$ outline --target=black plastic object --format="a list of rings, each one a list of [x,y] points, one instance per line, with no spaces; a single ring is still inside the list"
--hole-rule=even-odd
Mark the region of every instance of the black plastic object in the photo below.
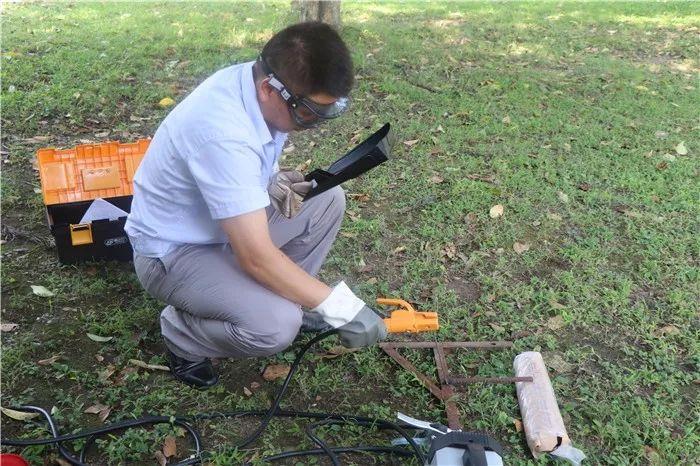
[[[303,199],[307,200],[332,188],[350,179],[355,178],[388,160],[393,142],[393,135],[390,129],[391,124],[387,123],[348,153],[333,163],[327,170],[316,169],[305,176],[306,181],[316,181],[315,185]]]
[[[111,220],[107,219],[94,220],[89,224],[77,225],[93,201],[89,200],[71,203],[51,205],[46,206],[51,232],[55,239],[59,262],[66,264],[71,264],[95,260],[107,260],[128,261],[132,260],[133,252],[127,235],[124,230],[126,216]],[[90,228],[92,238],[90,243],[82,244],[73,244],[71,232],[71,224],[73,228],[84,229]],[[129,213],[133,196],[121,196],[105,199],[105,200]]]

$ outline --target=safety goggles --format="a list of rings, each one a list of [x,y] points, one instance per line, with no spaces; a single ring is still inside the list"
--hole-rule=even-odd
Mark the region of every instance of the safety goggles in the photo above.
[[[289,91],[287,86],[279,79],[271,69],[262,56],[258,58],[262,66],[264,71],[269,79],[269,83],[280,95],[284,99],[293,118],[296,124],[305,128],[312,128],[327,120],[333,119],[338,117],[347,111],[350,103],[347,97],[338,98],[334,103],[328,104],[320,104],[306,97],[296,95]]]

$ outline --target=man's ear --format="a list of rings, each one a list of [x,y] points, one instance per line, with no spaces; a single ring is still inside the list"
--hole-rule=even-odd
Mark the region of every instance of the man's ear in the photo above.
[[[258,82],[256,86],[259,99],[264,102],[268,101],[272,98],[272,94],[277,91],[269,84],[270,78],[266,77]]]

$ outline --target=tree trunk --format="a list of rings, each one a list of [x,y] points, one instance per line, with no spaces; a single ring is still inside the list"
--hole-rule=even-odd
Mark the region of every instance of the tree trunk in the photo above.
[[[301,22],[310,21],[320,21],[330,25],[336,29],[340,29],[341,21],[340,10],[341,0],[294,0],[292,3],[292,8],[299,12],[299,17]]]

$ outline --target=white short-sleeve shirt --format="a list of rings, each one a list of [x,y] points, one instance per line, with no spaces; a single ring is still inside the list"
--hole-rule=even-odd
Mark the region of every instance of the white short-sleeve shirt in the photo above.
[[[264,120],[258,103],[252,68],[254,61],[222,69],[201,83],[192,93],[173,109],[159,127],[134,177],[134,197],[125,228],[136,254],[152,257],[161,257],[182,244],[203,244],[224,243],[228,240],[219,223],[221,219],[233,217],[269,206],[267,187],[270,178],[277,169],[277,161],[288,134],[279,132],[271,133]]]

